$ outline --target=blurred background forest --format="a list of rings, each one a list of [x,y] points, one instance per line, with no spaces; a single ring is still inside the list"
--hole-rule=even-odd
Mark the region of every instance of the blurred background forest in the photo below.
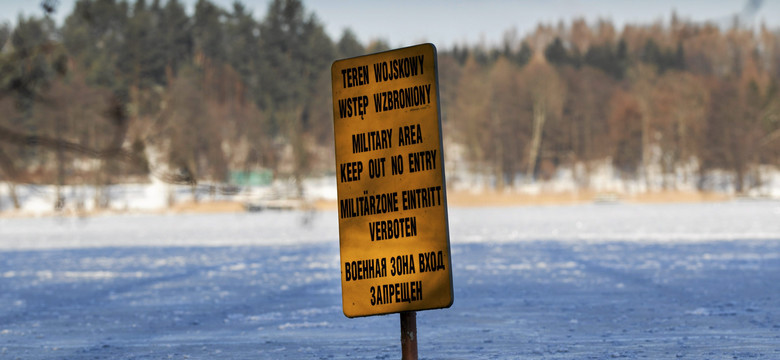
[[[241,181],[242,174],[261,174],[270,179],[292,179],[299,185],[305,178],[333,176],[334,168],[330,66],[334,60],[389,49],[386,40],[361,43],[350,29],[334,40],[325,33],[321,21],[298,0],[272,0],[264,18],[256,20],[239,1],[226,10],[206,0],[199,0],[190,15],[178,0],[154,1],[79,0],[60,27],[50,17],[57,9],[57,1],[43,1],[40,16],[20,17],[15,25],[0,25],[0,183],[5,183],[17,208],[17,184],[86,185],[99,189],[115,184],[142,183],[158,180],[171,184],[213,185],[212,190]],[[601,191],[605,176],[637,191],[687,190],[745,194],[760,188],[777,173],[780,162],[780,30],[742,26],[737,17],[729,27],[684,21],[673,15],[670,22],[617,28],[608,21],[541,24],[530,34],[507,31],[502,45],[468,44],[439,49],[439,78],[448,180],[454,188],[488,188],[500,191],[568,179],[568,191]],[[107,206],[109,199],[96,191],[95,207]]]

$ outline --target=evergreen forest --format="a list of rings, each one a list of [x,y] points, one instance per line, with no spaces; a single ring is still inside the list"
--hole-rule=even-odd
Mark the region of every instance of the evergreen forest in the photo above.
[[[58,3],[44,0],[40,16],[20,17],[15,25],[0,25],[0,180],[13,191],[15,184],[92,185],[97,187],[158,179],[173,184],[227,184],[234,171],[268,171],[275,178],[301,179],[334,174],[333,127],[330,68],[334,60],[390,49],[383,38],[362,44],[350,29],[334,40],[325,32],[323,22],[299,0],[272,0],[263,18],[257,20],[239,1],[224,9],[206,0],[199,0],[189,13],[178,0],[78,0],[62,25],[51,20]],[[446,161],[458,168],[447,180],[456,183],[472,176],[483,179],[481,185],[499,190],[548,181],[568,169],[580,190],[592,187],[592,174],[607,166],[621,179],[645,183],[647,189],[676,189],[693,183],[699,191],[730,189],[739,195],[760,186],[780,165],[780,29],[743,26],[736,19],[730,27],[686,21],[672,14],[670,22],[616,28],[610,21],[539,24],[534,32],[520,35],[508,29],[501,45],[469,44],[437,48]]]

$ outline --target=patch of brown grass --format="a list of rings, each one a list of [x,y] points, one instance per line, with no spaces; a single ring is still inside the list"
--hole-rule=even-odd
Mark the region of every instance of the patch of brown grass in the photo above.
[[[243,205],[239,202],[227,201],[204,201],[200,202],[184,202],[175,204],[171,207],[162,211],[178,213],[213,213],[236,212],[240,212],[245,210]]]
[[[590,191],[559,193],[551,193],[529,194],[510,192],[485,191],[480,193],[468,192],[448,192],[448,202],[450,206],[459,207],[500,206],[545,205],[567,205],[589,203],[600,201],[610,201],[628,203],[680,203],[713,202],[727,201],[732,199],[731,195],[720,193],[672,191],[664,191],[633,194],[599,193]]]
[[[513,206],[568,205],[591,203],[603,200],[626,203],[683,203],[706,202],[730,201],[733,197],[727,194],[717,193],[684,192],[678,191],[668,191],[634,194],[599,193],[590,191],[559,193],[550,193],[530,194],[507,191],[503,192],[485,190],[480,192],[462,191],[450,191],[447,195],[449,207],[492,207]],[[314,203],[314,208],[318,210],[338,210],[338,204],[336,200],[319,200]]]
[[[462,207],[505,206],[536,205],[563,205],[576,204],[590,202],[593,200],[593,194],[584,192],[574,193],[554,193],[528,194],[512,192],[501,192],[493,191],[471,192],[456,191],[447,193],[448,206]]]

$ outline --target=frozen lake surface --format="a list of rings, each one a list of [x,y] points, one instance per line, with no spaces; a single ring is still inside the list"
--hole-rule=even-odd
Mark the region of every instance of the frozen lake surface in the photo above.
[[[670,205],[593,205],[536,207],[450,209],[455,303],[450,309],[418,312],[420,359],[670,359],[780,359],[780,202],[734,202],[714,204]],[[105,216],[86,219],[68,218],[0,219],[0,359],[400,359],[399,315],[349,319],[342,314],[336,213],[267,212],[242,214]]]

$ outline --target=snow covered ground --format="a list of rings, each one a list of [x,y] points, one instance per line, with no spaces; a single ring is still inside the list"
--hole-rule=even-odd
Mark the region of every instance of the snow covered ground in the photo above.
[[[63,207],[59,212],[55,212],[54,207],[57,197],[56,187],[52,185],[21,184],[16,186],[16,193],[20,207],[17,211],[14,207],[8,184],[0,182],[0,216],[5,212],[15,215],[32,216],[67,214],[82,214],[96,211],[96,188],[93,186],[63,185],[60,195],[64,201]],[[150,183],[140,184],[123,184],[107,186],[102,189],[105,198],[110,199],[104,207],[109,211],[129,213],[136,212],[164,211],[170,208],[170,203],[177,204],[193,201],[193,189],[186,185],[171,185],[152,178]],[[195,188],[195,194],[200,201],[220,201],[249,202],[259,199],[283,199],[296,190],[295,184],[289,181],[279,180],[268,186],[257,186],[231,189],[227,191],[220,185],[216,185],[214,193],[208,183]],[[335,177],[304,180],[307,199],[312,201],[321,200],[336,200]]]
[[[780,359],[780,201],[742,202],[712,204],[642,205],[623,204],[533,207],[450,209],[455,300],[452,308],[418,313],[420,359],[671,359]],[[391,359],[400,357],[399,315],[349,319],[342,314],[336,213],[262,212],[212,215],[131,215],[82,218],[0,218],[0,359]]]

